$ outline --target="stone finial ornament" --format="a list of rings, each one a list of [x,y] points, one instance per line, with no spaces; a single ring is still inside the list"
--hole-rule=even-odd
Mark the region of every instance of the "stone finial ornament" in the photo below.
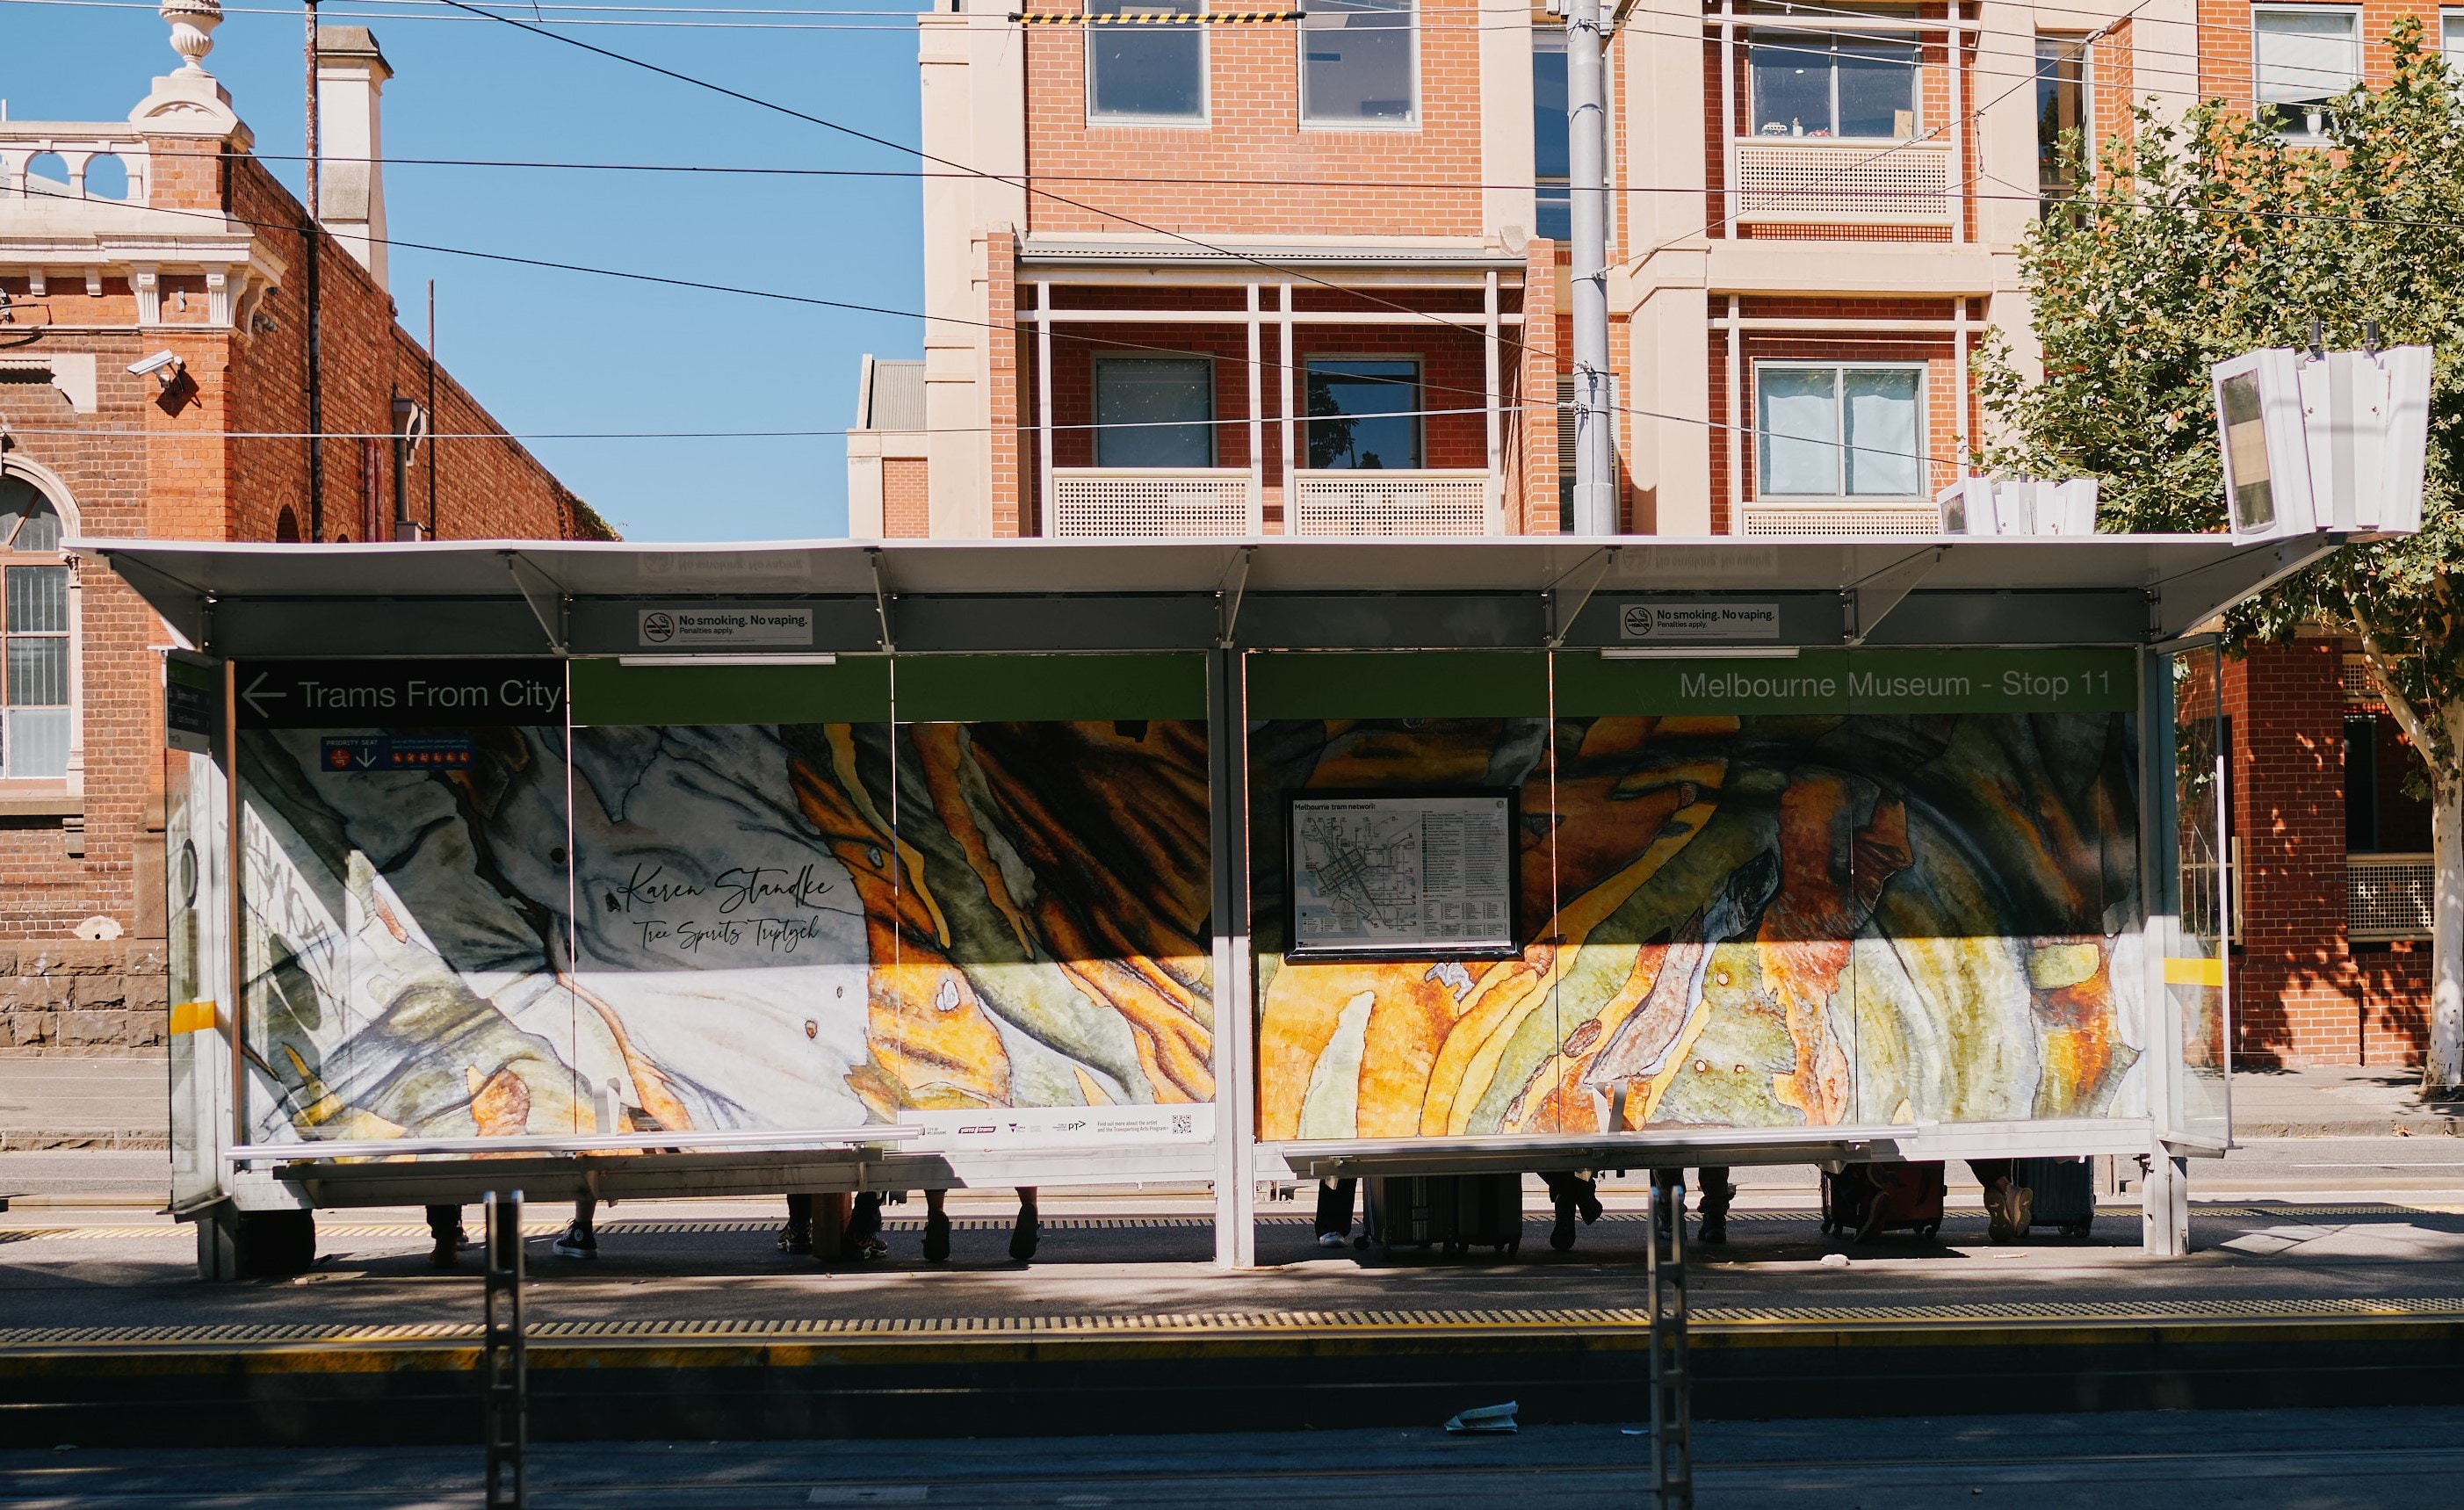
[[[162,0],[158,11],[170,26],[170,46],[185,61],[178,73],[193,75],[205,73],[202,60],[213,48],[211,33],[224,20],[220,0]]]

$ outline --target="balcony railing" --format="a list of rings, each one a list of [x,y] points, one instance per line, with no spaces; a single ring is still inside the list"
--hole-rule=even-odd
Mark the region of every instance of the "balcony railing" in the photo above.
[[[2431,936],[2435,891],[2434,857],[2427,854],[2347,854],[2347,930],[2349,938],[2356,941],[2425,938]]]
[[[1221,536],[1260,533],[1263,528],[1246,469],[1062,469],[1052,471],[1051,535],[1070,538]],[[1299,471],[1287,499],[1285,534],[1321,536],[1474,536],[1496,533],[1498,525],[1489,473],[1480,470]]]
[[[1850,501],[1809,503],[1754,501],[1742,503],[1736,533],[1748,536],[1900,536],[1938,535],[1941,527],[1939,507],[1930,503],[1865,503]]]
[[[1792,138],[1743,138],[1734,143],[1737,219],[1744,223],[1830,223],[1947,224],[1954,213],[1948,142],[1934,141],[1894,142]]]
[[[142,205],[146,202],[150,154],[145,141],[122,124],[0,121],[0,196],[92,199]],[[115,194],[102,194],[89,180],[103,159],[116,160],[124,174],[125,187]]]
[[[1488,472],[1477,470],[1350,471],[1297,471],[1287,514],[1287,534],[1323,536],[1475,536],[1498,532]]]
[[[1256,530],[1250,473],[1246,468],[1180,469],[1053,469],[1052,536],[1075,538],[1220,536],[1249,535]]]

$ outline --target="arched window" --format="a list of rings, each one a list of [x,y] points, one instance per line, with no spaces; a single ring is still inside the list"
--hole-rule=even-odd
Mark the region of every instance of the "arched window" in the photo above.
[[[285,505],[279,512],[275,527],[275,543],[298,543],[301,537],[299,533],[297,515],[291,507]]]
[[[12,471],[0,475],[0,780],[57,783],[68,779],[77,744],[75,608],[71,573],[60,547],[68,528],[55,500],[27,477]]]

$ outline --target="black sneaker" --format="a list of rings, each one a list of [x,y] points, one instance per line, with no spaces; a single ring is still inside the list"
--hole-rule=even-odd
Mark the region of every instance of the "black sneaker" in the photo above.
[[[1009,1256],[1015,1260],[1023,1263],[1030,1260],[1037,1252],[1040,1236],[1040,1219],[1023,1213],[1014,1227],[1008,1245]]]
[[[458,1228],[451,1234],[436,1236],[429,1257],[430,1267],[441,1269],[451,1269],[457,1267],[459,1251],[467,1244],[467,1236]]]
[[[594,1233],[576,1221],[552,1245],[552,1252],[559,1256],[573,1259],[593,1260],[599,1256]]]
[[[813,1251],[810,1225],[805,1221],[790,1221],[781,1232],[777,1240],[778,1251],[786,1255],[808,1255]]]
[[[944,1213],[928,1214],[922,1239],[923,1258],[930,1262],[944,1262],[950,1258],[952,1230],[950,1220]]]
[[[1575,1246],[1577,1229],[1575,1210],[1572,1207],[1558,1207],[1549,1240],[1552,1250],[1562,1252],[1571,1250]]]

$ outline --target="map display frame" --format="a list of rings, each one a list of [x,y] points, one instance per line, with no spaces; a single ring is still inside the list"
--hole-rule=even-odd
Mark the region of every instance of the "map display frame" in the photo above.
[[[1517,787],[1484,787],[1287,793],[1285,799],[1286,864],[1285,912],[1286,957],[1292,960],[1404,958],[1507,959],[1521,954],[1520,797]],[[1322,873],[1336,871],[1332,895]]]

